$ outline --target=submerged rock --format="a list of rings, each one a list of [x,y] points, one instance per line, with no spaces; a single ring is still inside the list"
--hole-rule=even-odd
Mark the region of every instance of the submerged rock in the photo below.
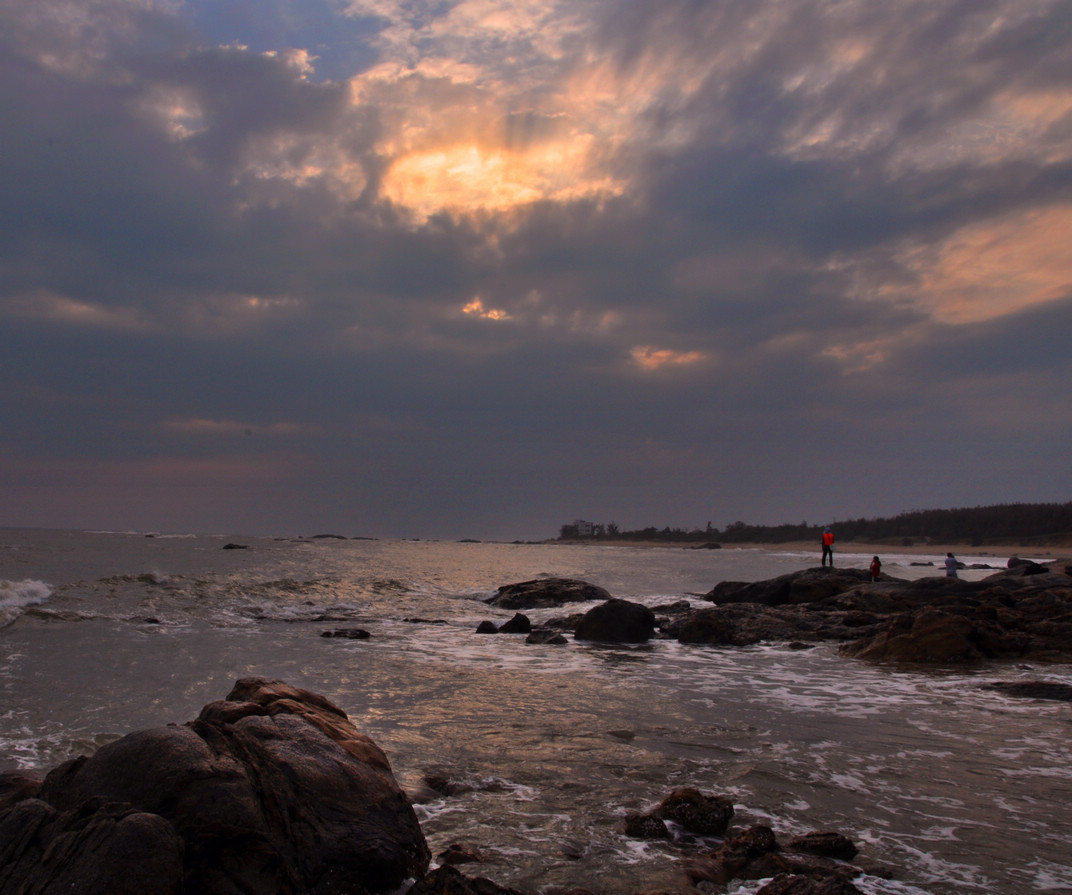
[[[1001,692],[1012,697],[1043,699],[1072,702],[1072,685],[1051,681],[1019,681],[1015,682],[996,682],[984,685],[981,689]]]
[[[453,866],[445,864],[418,881],[409,889],[407,895],[523,895],[517,890],[502,886],[490,880],[478,877],[470,878],[465,876]]]
[[[581,580],[555,577],[533,580],[500,586],[495,596],[485,601],[489,604],[504,609],[521,609],[550,608],[573,602],[587,602],[610,599],[611,595],[605,589]]]
[[[411,804],[394,779],[387,757],[372,740],[357,730],[341,710],[320,695],[269,679],[240,679],[225,700],[208,704],[195,721],[132,733],[86,756],[64,763],[46,776],[36,799],[22,800],[0,815],[0,893],[79,891],[83,895],[126,893],[148,895],[259,893],[266,895],[295,895],[386,891],[424,873],[431,857]]]

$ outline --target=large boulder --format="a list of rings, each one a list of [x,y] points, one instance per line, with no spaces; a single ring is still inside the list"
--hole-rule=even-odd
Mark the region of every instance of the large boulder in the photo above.
[[[550,577],[531,580],[502,586],[498,588],[497,593],[486,601],[490,605],[505,609],[522,609],[551,608],[574,602],[590,602],[610,599],[611,595],[604,588],[576,579]]]
[[[71,760],[47,774],[36,801],[22,801],[0,816],[0,851],[3,867],[39,856],[55,879],[80,878],[94,862],[140,838],[156,845],[147,851],[162,868],[168,864],[169,835],[180,844],[182,891],[208,895],[256,892],[262,895],[348,895],[397,889],[405,879],[423,875],[431,856],[411,804],[396,782],[386,756],[372,740],[357,730],[341,710],[316,693],[257,677],[239,681],[225,700],[206,705],[196,721],[133,733],[101,748],[93,757]],[[173,878],[162,870],[138,890],[143,895],[173,895]],[[70,830],[97,829],[86,849],[68,849]],[[31,837],[10,813],[29,811],[40,818]],[[0,873],[0,895],[23,891],[21,879]],[[82,893],[113,892],[110,884],[77,889]],[[70,890],[51,886],[31,889],[42,894]],[[114,858],[109,864],[122,869],[123,862]]]
[[[655,615],[651,609],[643,605],[619,599],[611,599],[585,613],[578,624],[574,633],[575,639],[591,641],[622,643],[634,643],[647,642],[655,633]]]

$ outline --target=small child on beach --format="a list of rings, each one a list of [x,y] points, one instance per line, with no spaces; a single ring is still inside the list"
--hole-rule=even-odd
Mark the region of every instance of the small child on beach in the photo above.
[[[871,575],[871,579],[873,582],[878,581],[881,571],[881,562],[878,556],[874,556],[869,568]]]

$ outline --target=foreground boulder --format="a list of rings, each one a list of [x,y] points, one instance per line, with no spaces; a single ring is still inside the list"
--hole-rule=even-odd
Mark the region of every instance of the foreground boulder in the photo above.
[[[343,712],[317,693],[256,677],[238,681],[226,700],[208,704],[194,722],[133,733],[101,748],[95,755],[66,762],[47,775],[35,799],[23,799],[0,815],[0,895],[28,892],[133,893],[152,895],[257,893],[261,895],[350,895],[394,889],[425,872],[431,856],[410,803],[395,780],[386,756],[372,740],[358,731]]]
[[[485,601],[490,605],[505,609],[522,609],[551,608],[574,602],[587,602],[607,600],[612,597],[604,588],[576,579],[550,577],[500,586],[497,591],[496,595]]]

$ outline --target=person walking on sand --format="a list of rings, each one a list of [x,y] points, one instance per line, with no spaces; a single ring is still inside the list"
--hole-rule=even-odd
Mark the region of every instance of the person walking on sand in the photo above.
[[[946,577],[958,578],[958,563],[953,553],[948,552],[945,561]]]
[[[874,582],[879,580],[881,569],[881,562],[878,556],[874,556],[869,568],[871,576],[871,580]]]
[[[827,558],[829,557],[831,569],[834,565],[833,549],[834,541],[834,535],[830,527],[828,526],[824,528],[821,539],[822,547],[822,558],[821,562],[823,567],[826,567]]]

